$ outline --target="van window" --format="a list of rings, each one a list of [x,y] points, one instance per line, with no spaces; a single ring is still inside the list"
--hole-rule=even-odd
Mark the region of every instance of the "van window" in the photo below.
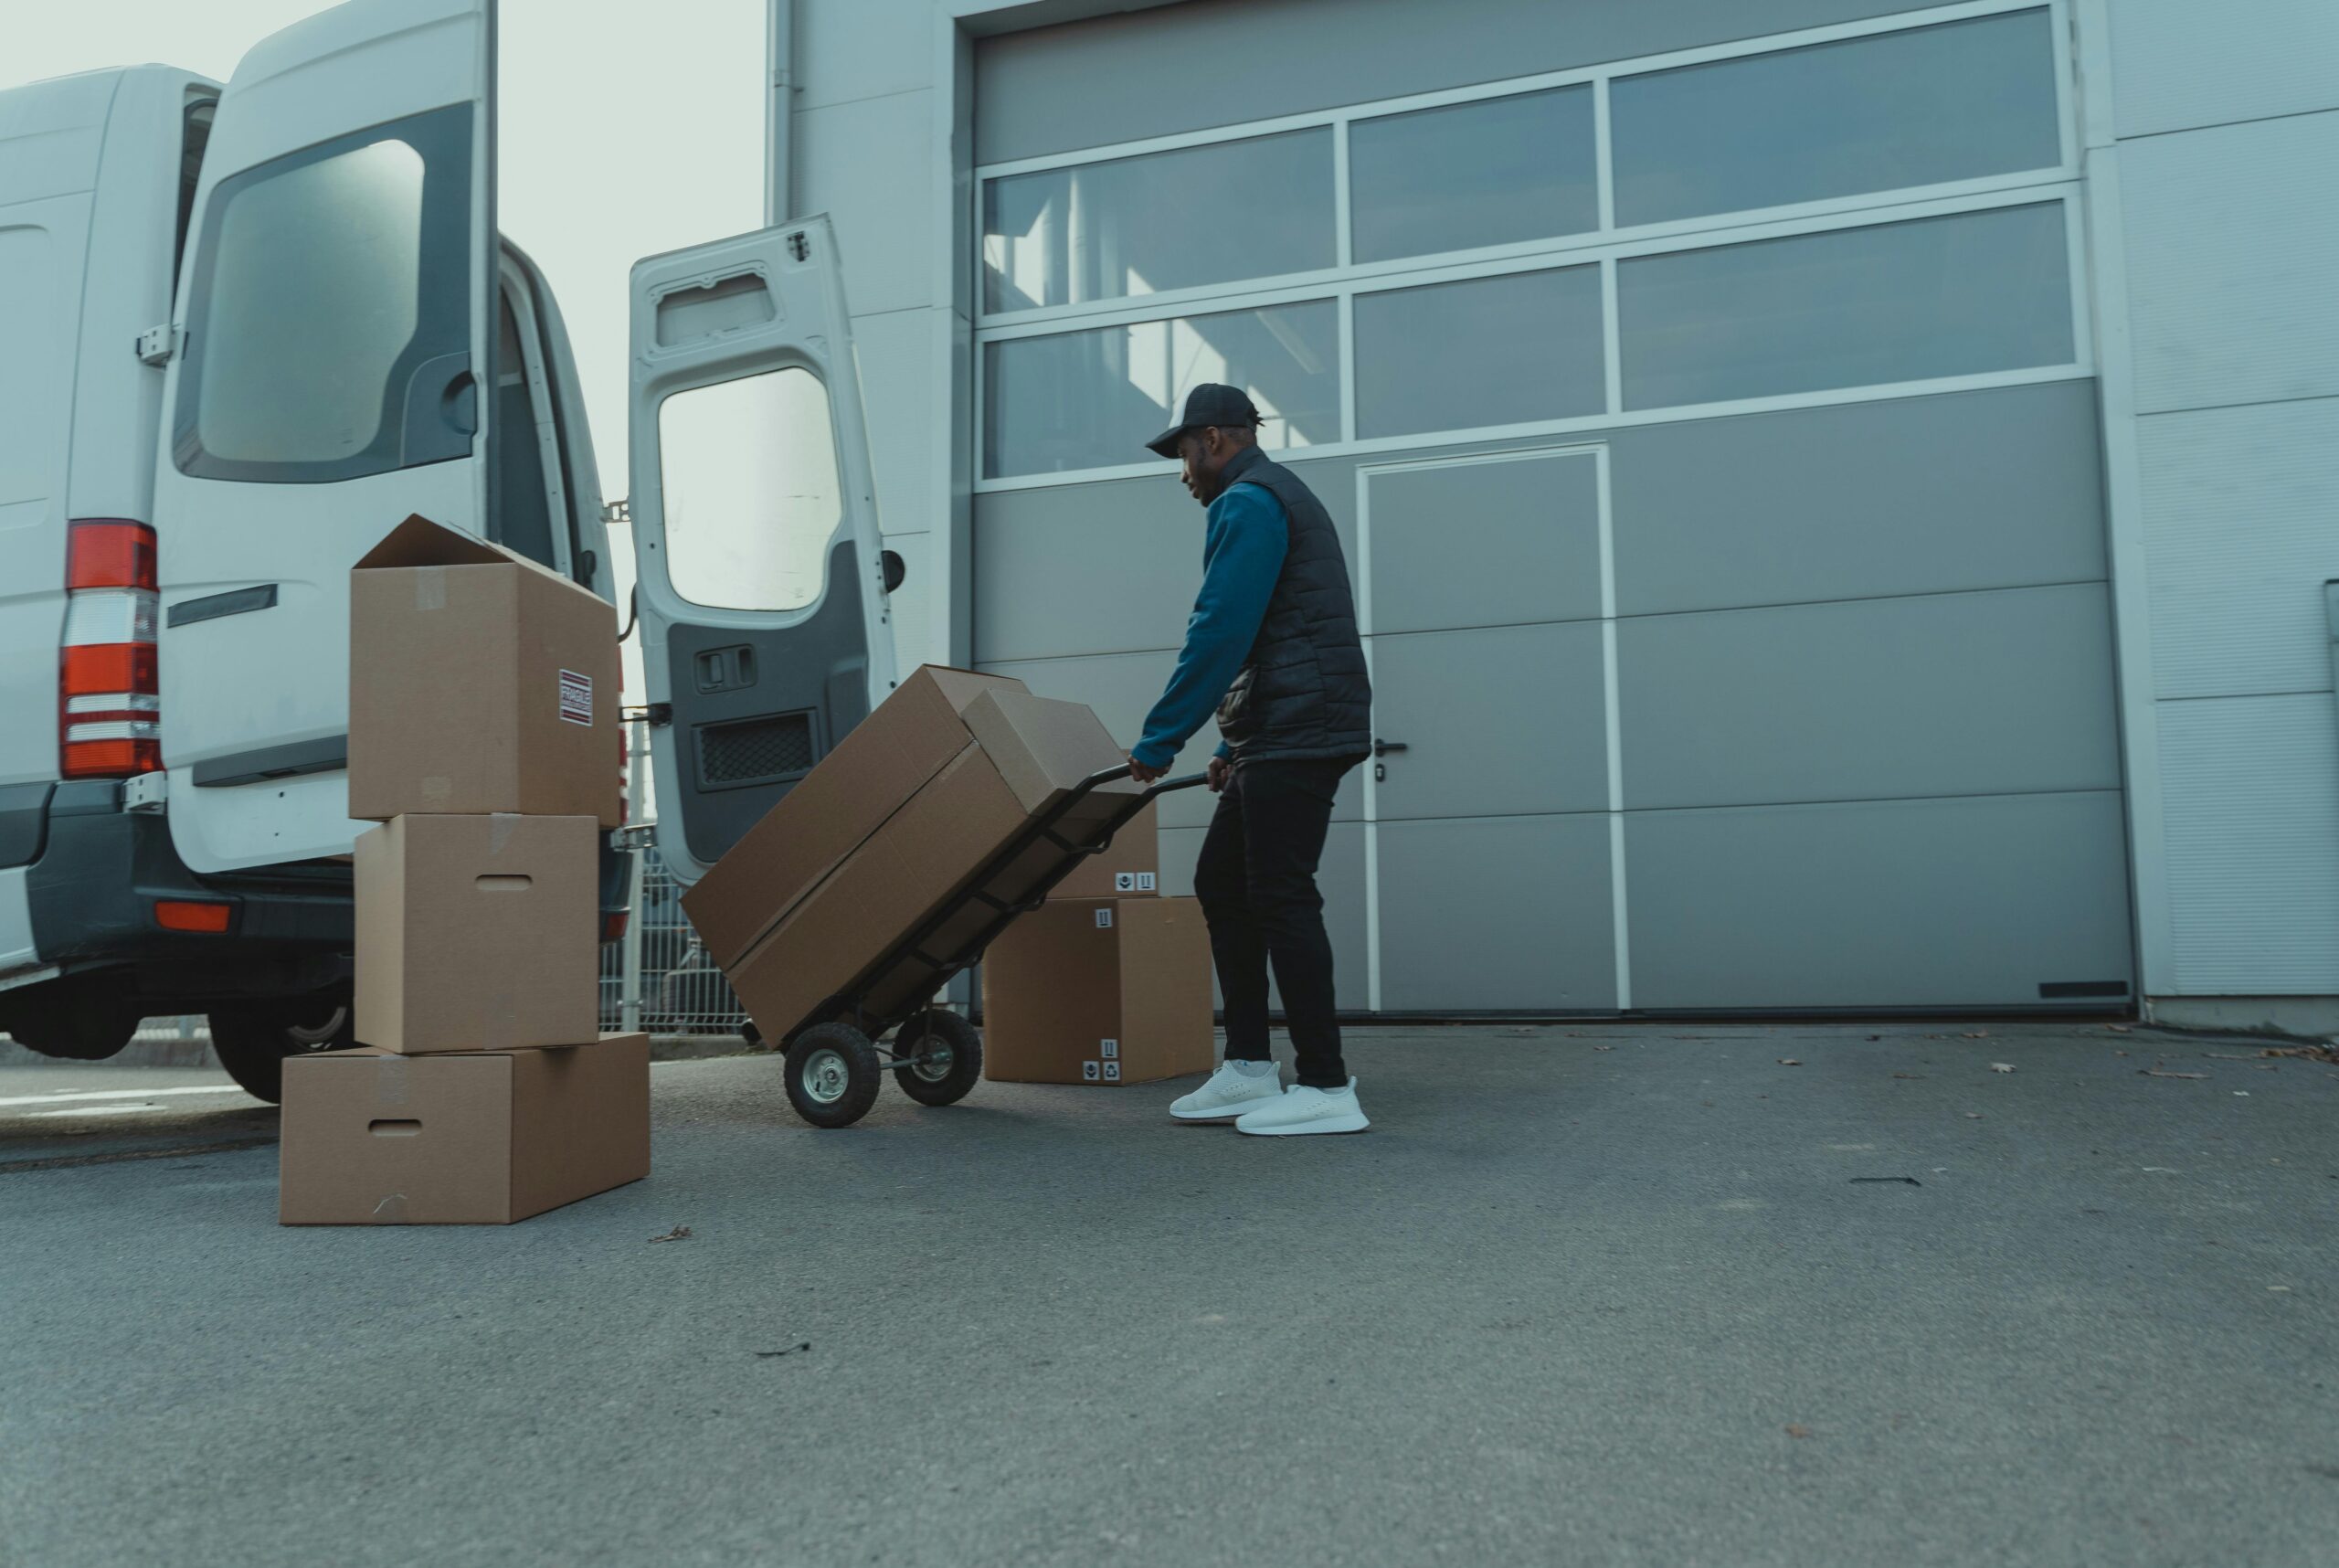
[[[171,281],[175,291],[179,279],[202,164],[216,114],[217,97],[204,96],[190,99],[183,113],[181,166]]]
[[[471,112],[469,105],[443,109],[327,142],[238,173],[217,186],[202,221],[174,425],[175,461],[190,476],[265,482],[327,482],[468,456],[478,420],[469,348]]]
[[[676,592],[693,604],[714,609],[791,611],[810,607],[823,596],[831,545],[844,517],[828,391],[810,370],[791,366],[675,392],[659,406],[660,487],[669,579]]]

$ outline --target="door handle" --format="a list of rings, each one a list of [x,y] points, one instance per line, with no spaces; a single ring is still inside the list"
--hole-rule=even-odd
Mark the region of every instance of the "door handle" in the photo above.
[[[1405,743],[1394,743],[1383,741],[1376,738],[1372,743],[1372,754],[1376,758],[1389,754],[1404,752],[1409,749]]]

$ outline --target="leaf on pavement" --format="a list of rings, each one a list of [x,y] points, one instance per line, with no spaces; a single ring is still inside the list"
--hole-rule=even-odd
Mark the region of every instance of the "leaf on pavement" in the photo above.
[[[1784,1428],[1786,1435],[1794,1439],[1807,1439],[1813,1436],[1811,1430],[1799,1424],[1787,1424]]]
[[[688,1225],[677,1225],[668,1233],[648,1238],[652,1244],[690,1238],[693,1233]]]

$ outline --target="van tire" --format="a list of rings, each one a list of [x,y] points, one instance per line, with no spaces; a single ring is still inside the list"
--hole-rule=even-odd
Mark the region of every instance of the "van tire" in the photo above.
[[[214,1009],[209,1015],[213,1051],[220,1065],[245,1092],[271,1104],[281,1102],[281,1065],[285,1057],[347,1047],[355,1043],[351,1007],[347,995],[326,996],[270,1001]]]
[[[40,994],[11,998],[17,1005],[0,1019],[0,1029],[18,1044],[45,1055],[64,1060],[96,1061],[113,1057],[127,1046],[143,1019],[140,1013],[108,998],[95,982],[63,980],[35,988]]]

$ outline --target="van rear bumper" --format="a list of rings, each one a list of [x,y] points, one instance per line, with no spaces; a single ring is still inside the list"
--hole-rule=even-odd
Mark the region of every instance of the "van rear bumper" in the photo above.
[[[134,989],[157,1004],[183,999],[324,990],[348,978],[354,926],[349,867],[324,862],[271,868],[259,874],[203,877],[179,860],[164,814],[122,810],[121,785],[107,779],[59,783],[49,801],[42,852],[26,871],[29,921],[40,961],[67,971],[131,967],[141,972]],[[228,906],[226,930],[204,934],[166,928],[156,919],[156,904],[175,901]]]

